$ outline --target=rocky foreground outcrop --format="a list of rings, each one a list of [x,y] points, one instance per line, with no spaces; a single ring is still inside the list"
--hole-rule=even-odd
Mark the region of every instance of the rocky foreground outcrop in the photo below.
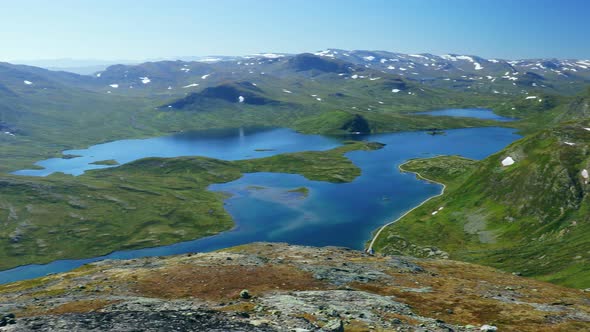
[[[0,331],[361,331],[571,331],[590,330],[590,296],[584,292],[517,276],[490,268],[461,262],[389,256],[368,256],[361,252],[333,247],[318,248],[264,243],[258,243],[210,253],[99,262],[62,274],[0,286],[0,317],[12,317],[0,326]]]

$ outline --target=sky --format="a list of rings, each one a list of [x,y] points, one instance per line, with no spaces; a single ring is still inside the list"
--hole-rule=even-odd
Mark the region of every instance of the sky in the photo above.
[[[0,2],[0,61],[70,58],[74,59],[133,60],[212,55],[243,55],[264,52],[296,53],[317,51],[329,48],[382,50],[406,53],[465,54],[508,59],[549,57],[590,59],[590,0],[332,0],[93,0],[20,0]]]

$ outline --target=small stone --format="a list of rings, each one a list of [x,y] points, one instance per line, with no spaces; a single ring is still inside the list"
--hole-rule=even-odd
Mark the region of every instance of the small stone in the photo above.
[[[256,320],[251,320],[249,323],[252,325],[257,327],[267,325],[271,322],[270,321],[263,319],[258,319]]]
[[[344,326],[342,321],[338,319],[337,319],[329,321],[327,324],[324,325],[320,331],[327,332],[344,332]]]
[[[490,332],[495,331],[497,331],[497,327],[492,325],[484,324],[486,325],[484,325],[480,327],[480,331]]]
[[[392,324],[398,325],[403,323],[400,319],[396,318],[393,318],[391,321]]]
[[[251,297],[251,295],[247,289],[245,289],[241,291],[239,295],[241,297],[239,298],[246,299],[250,299]]]

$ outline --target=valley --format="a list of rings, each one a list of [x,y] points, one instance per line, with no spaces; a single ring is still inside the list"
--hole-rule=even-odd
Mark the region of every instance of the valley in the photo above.
[[[110,296],[85,299],[70,292],[71,285],[55,286],[53,273],[85,278],[87,272],[97,278],[96,266],[134,265],[134,274],[150,274],[131,263],[140,260],[146,264],[176,264],[177,258],[149,258],[167,255],[220,255],[218,251],[263,250],[265,242],[318,247],[333,246],[363,250],[379,228],[403,215],[401,219],[384,228],[374,242],[375,257],[357,253],[362,260],[380,264],[391,255],[409,255],[415,262],[444,275],[442,283],[458,288],[457,275],[471,268],[481,280],[486,272],[526,288],[542,289],[544,298],[530,305],[538,309],[524,326],[533,330],[548,322],[541,312],[562,293],[574,302],[575,310],[561,308],[554,318],[569,329],[589,322],[582,299],[588,296],[581,291],[561,287],[590,288],[587,195],[589,124],[589,71],[584,60],[529,60],[509,61],[462,55],[441,55],[332,50],[309,54],[269,54],[221,58],[217,61],[161,61],[127,65],[114,65],[88,76],[5,63],[0,63],[0,271],[0,299],[6,305],[11,297],[25,298],[14,309],[23,318],[52,312],[71,313],[66,302],[87,301],[90,307],[84,314],[130,300]],[[375,283],[344,283],[364,297],[397,295],[418,311],[418,318],[404,309],[396,316],[408,329],[424,321],[435,330],[445,328],[418,304],[422,300],[434,301],[428,291],[407,292],[381,280]],[[470,323],[482,325],[490,321],[514,330],[518,323],[503,315],[481,316],[480,305],[507,310],[502,299],[492,303],[472,303],[478,310],[451,317],[442,301],[438,315],[461,332]],[[65,308],[36,308],[22,295],[29,291],[50,300],[57,289]],[[308,285],[293,285],[293,291],[337,291],[315,275]],[[177,293],[156,294],[147,286],[133,295],[182,299],[193,286],[180,287]],[[318,255],[348,251],[277,245],[278,250]],[[330,320],[307,312],[292,314],[287,307],[288,322],[303,315],[312,326],[322,326]],[[243,311],[269,321],[263,326],[278,324],[263,309],[256,311],[242,303]],[[401,279],[426,284],[431,288],[444,287],[428,278],[403,275]],[[428,179],[446,185],[445,193],[404,214],[441,191],[441,185],[429,183]],[[277,262],[278,273],[305,275]],[[509,284],[490,280],[485,294]],[[217,312],[233,309],[207,304],[203,308]],[[127,278],[108,286],[126,289]],[[217,300],[236,296],[233,288]],[[351,318],[347,326],[367,323]],[[509,294],[514,297],[535,297],[531,294]],[[391,328],[390,323],[380,321],[382,328]],[[358,260],[347,256],[345,264]]]
[[[397,173],[392,165],[423,154],[460,153],[473,158],[482,158],[520,137],[507,128],[473,128],[447,131],[445,135],[431,136],[424,132],[372,135],[357,141],[340,140],[332,142],[320,136],[294,135],[288,131],[278,130],[231,136],[220,141],[205,139],[206,145],[217,146],[211,153],[231,159],[254,151],[242,147],[276,146],[277,150],[266,152],[272,154],[284,152],[286,148],[306,149],[344,144],[328,151],[285,153],[263,158],[231,161],[186,157],[141,159],[118,167],[89,171],[77,177],[57,173],[46,177],[12,177],[14,191],[3,200],[16,219],[15,228],[7,228],[16,239],[9,238],[2,244],[7,256],[16,258],[13,262],[44,263],[58,259],[100,256],[118,250],[108,258],[173,254],[195,251],[206,251],[257,241],[282,241],[310,245],[339,245],[361,249],[373,230],[383,224],[394,215],[416,204],[439,189],[417,183],[409,176]],[[0,272],[0,280],[18,280],[19,276],[40,275],[62,268],[62,262],[51,265],[21,267],[14,271]],[[310,192],[305,199],[283,197],[290,189],[304,187]],[[72,267],[89,261],[82,259],[65,264]],[[32,220],[37,227],[21,224],[17,220]],[[232,228],[234,220],[237,229],[210,237],[215,233]],[[78,240],[58,241],[69,234]],[[196,137],[189,145],[199,146],[200,138]],[[49,195],[53,197],[51,204],[43,204]],[[148,250],[129,251],[129,249],[155,247]],[[448,144],[457,140],[464,140],[462,145]],[[39,244],[50,243],[58,247],[49,248]],[[331,235],[345,230],[339,237]],[[38,207],[40,212],[35,213],[32,207]],[[190,240],[177,245],[165,245]],[[192,240],[209,235],[203,240]]]

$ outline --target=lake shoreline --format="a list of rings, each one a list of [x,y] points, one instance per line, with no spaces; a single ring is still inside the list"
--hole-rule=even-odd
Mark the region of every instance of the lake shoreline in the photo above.
[[[418,205],[405,212],[401,216],[394,220],[380,227],[370,240],[369,244],[366,249],[368,251],[372,251],[374,245],[382,231],[389,226],[397,222],[412,212],[425,204],[431,200],[437,197],[444,195],[446,188],[445,184],[434,180],[423,177],[420,173],[404,170],[403,166],[408,163],[416,159],[411,159],[398,166],[398,170],[403,173],[412,173],[422,180],[442,186],[440,193],[430,197],[425,200]],[[431,158],[437,157],[436,155]]]
[[[147,256],[158,256],[210,251],[252,242],[287,242],[295,244],[315,246],[342,246],[362,250],[368,239],[373,239],[374,232],[382,229],[391,215],[414,209],[435,196],[434,188],[424,185],[414,177],[408,178],[400,174],[401,166],[411,159],[442,154],[466,154],[472,158],[482,158],[496,151],[520,137],[513,128],[486,127],[449,130],[449,135],[433,137],[422,131],[390,134],[378,134],[358,137],[386,143],[385,149],[374,151],[352,151],[345,154],[361,171],[361,175],[351,183],[335,184],[309,180],[300,175],[280,173],[247,173],[237,180],[219,185],[221,189],[236,186],[257,186],[273,188],[308,188],[309,197],[297,198],[300,202],[295,206],[272,200],[257,207],[257,197],[248,194],[238,197],[233,196],[224,200],[226,212],[230,214],[234,224],[232,228],[213,235],[166,245],[127,250],[116,250],[101,256],[76,259],[61,259],[42,264],[27,264],[0,271],[0,283],[6,283],[38,277],[51,273],[65,272],[85,264],[107,259],[128,259]],[[253,219],[279,222],[272,225],[257,225],[251,223]],[[336,228],[343,236],[338,238],[322,237],[323,231],[330,235]],[[371,195],[359,196],[363,199],[356,203],[358,193],[366,190],[371,187]],[[393,172],[388,168],[390,163],[399,163],[398,172]],[[372,215],[368,221],[363,211],[371,211]],[[263,233],[259,235],[256,227],[263,227]],[[357,203],[363,203],[362,208],[354,209]],[[343,210],[338,204],[343,204],[347,208]],[[260,210],[252,211],[253,206]],[[256,234],[252,239],[249,234]]]

